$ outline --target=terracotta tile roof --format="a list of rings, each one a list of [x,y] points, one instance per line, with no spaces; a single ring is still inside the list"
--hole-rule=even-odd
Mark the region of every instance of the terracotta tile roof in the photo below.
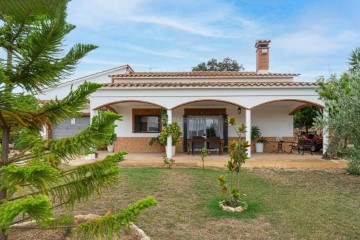
[[[123,74],[119,74],[109,75],[109,77],[116,78],[139,78],[143,77],[145,78],[150,77],[148,78],[159,77],[168,77],[173,78],[180,77],[178,78],[185,77],[260,77],[264,76],[273,77],[293,77],[301,74],[280,73],[276,73],[258,74],[255,72],[248,72],[226,71],[194,71],[192,72],[134,72]]]
[[[268,86],[272,87],[303,86],[315,86],[319,85],[315,82],[131,82],[129,83],[109,83],[102,85],[105,87],[120,87],[118,88],[125,87],[237,87],[241,86],[248,87],[255,87]]]

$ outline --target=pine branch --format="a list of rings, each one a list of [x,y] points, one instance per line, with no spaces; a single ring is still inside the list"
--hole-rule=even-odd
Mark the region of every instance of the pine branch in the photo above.
[[[27,184],[33,186],[40,191],[39,193],[45,194],[50,184],[58,181],[59,171],[45,164],[40,164],[25,166],[19,166],[11,164],[1,168],[0,183],[0,190],[7,189],[8,193],[8,197],[11,197],[18,187],[19,186]]]
[[[19,170],[13,166],[4,168],[4,179],[3,187],[7,187],[11,189],[16,186],[20,186],[28,190],[27,194],[10,199],[9,201],[13,201],[35,195],[42,194],[46,194],[55,201],[70,206],[75,202],[83,199],[87,199],[95,193],[99,194],[102,188],[112,186],[118,182],[119,169],[117,163],[124,160],[124,156],[127,152],[119,152],[108,156],[103,160],[75,167],[75,168],[67,171],[61,172],[50,167],[55,174],[48,174],[52,171],[42,169],[36,165],[36,167],[29,167],[24,170],[23,167]],[[17,171],[11,175],[9,169],[13,171],[14,167]],[[61,180],[64,184],[57,185]],[[40,182],[33,182],[38,178]],[[27,175],[24,177],[24,171]],[[51,180],[46,179],[52,177]]]
[[[95,116],[93,117],[92,122],[88,127],[81,132],[73,136],[59,139],[52,139],[48,141],[48,148],[51,153],[55,154],[58,158],[62,159],[69,160],[73,159],[78,156],[88,154],[90,149],[96,149],[96,147],[105,144],[110,138],[113,132],[115,125],[113,124],[116,120],[120,120],[121,116],[117,114],[110,112],[100,112]]]
[[[38,113],[33,117],[33,120],[38,120],[50,124],[55,125],[67,118],[72,117],[78,115],[80,111],[84,109],[88,101],[87,98],[88,96],[102,86],[101,84],[86,82],[86,81],[74,91],[72,91],[62,100],[58,100],[46,103],[38,109]]]
[[[6,202],[0,205],[0,228],[7,228],[11,225],[13,221],[20,213],[27,214],[32,218],[39,222],[47,219],[52,217],[51,205],[48,197],[43,195],[32,197],[28,197],[24,199],[20,199],[15,201]]]
[[[129,224],[135,220],[137,216],[143,212],[146,208],[157,205],[157,201],[152,197],[148,197],[128,206],[126,209],[122,210],[117,213],[113,213],[109,212],[102,216],[80,224],[75,228],[73,238],[76,239],[113,239],[114,232],[120,239],[120,231],[122,227],[129,227]]]

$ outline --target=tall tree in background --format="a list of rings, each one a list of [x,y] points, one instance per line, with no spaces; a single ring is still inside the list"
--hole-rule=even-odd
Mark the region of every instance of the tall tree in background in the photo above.
[[[6,59],[0,58],[0,124],[1,134],[0,187],[0,240],[7,239],[9,226],[16,220],[22,220],[21,216],[36,220],[39,225],[46,227],[58,224],[72,225],[73,216],[54,216],[52,209],[59,205],[73,206],[78,201],[87,199],[95,193],[100,193],[102,188],[115,184],[118,178],[119,170],[117,162],[122,160],[125,153],[121,152],[108,157],[103,161],[88,164],[68,170],[62,169],[60,163],[88,153],[107,142],[113,133],[115,120],[121,120],[121,116],[110,112],[101,112],[92,119],[92,124],[82,132],[68,138],[45,140],[39,134],[45,124],[55,125],[67,118],[79,116],[81,110],[85,108],[88,96],[102,85],[93,83],[85,83],[62,100],[56,100],[40,105],[34,95],[40,93],[44,88],[56,86],[60,80],[72,73],[80,59],[97,47],[89,44],[77,44],[64,54],[64,38],[75,27],[66,22],[66,14],[67,0],[0,0],[0,46],[5,52]],[[154,199],[148,198],[117,213],[109,213],[93,222],[81,224],[74,229],[78,236],[87,231],[88,239],[109,235],[115,230],[119,233],[120,226],[128,224],[141,210],[156,203]],[[9,154],[10,132],[16,132],[21,135],[21,145],[25,148],[23,152],[16,154]]]
[[[208,63],[203,62],[192,68],[192,71],[239,71],[244,70],[244,69],[243,65],[239,64],[236,60],[233,60],[229,58],[224,58],[223,61],[219,62],[218,63],[217,59],[212,59],[207,62]]]
[[[307,135],[308,133],[310,128],[314,126],[315,120],[318,116],[320,112],[321,112],[319,108],[312,106],[307,107],[303,108],[294,115],[294,127],[302,130],[305,129],[306,133]]]
[[[359,55],[359,48],[357,48],[351,53],[349,71],[338,77],[334,75],[327,79],[321,78],[318,80],[319,86],[317,90],[321,98],[325,103],[325,110],[328,114],[328,119],[317,119],[317,124],[323,127],[327,127],[331,137],[327,151],[324,156],[324,158],[331,158],[339,152],[344,153],[349,162],[348,165],[348,171],[352,174],[360,175],[360,129],[358,126],[360,122],[360,67],[358,59]]]

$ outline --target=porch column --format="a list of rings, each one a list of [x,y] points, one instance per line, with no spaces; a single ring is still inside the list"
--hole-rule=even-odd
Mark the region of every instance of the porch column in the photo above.
[[[172,156],[172,136],[168,136],[167,140],[166,153],[167,158],[171,158]],[[166,123],[171,124],[172,122],[172,110],[167,110],[168,120],[168,122]]]
[[[246,135],[246,142],[247,140],[250,146],[251,144],[251,125],[252,127],[251,122],[251,111],[250,109],[246,109],[245,116],[245,124],[247,128]],[[252,146],[248,147],[248,156],[250,159],[251,155],[251,147]]]
[[[323,130],[323,154],[325,154],[327,150],[329,143],[329,137],[328,120],[329,116],[328,112],[324,109],[323,114],[323,123],[324,121]]]
[[[92,118],[98,114],[98,110],[93,109],[93,108],[90,104],[90,125],[92,122]],[[91,153],[85,156],[85,160],[94,160],[96,158],[96,154],[95,153]]]

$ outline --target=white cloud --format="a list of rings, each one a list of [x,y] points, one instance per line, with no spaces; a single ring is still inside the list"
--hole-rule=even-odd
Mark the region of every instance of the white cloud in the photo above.
[[[330,32],[326,32],[320,29],[316,28],[314,29],[306,30],[302,30],[286,33],[274,38],[272,46],[281,49],[284,51],[296,52],[302,54],[308,54],[325,53],[334,52],[343,49],[345,45],[353,43],[355,39],[359,39],[359,33],[351,30],[343,30],[336,33],[334,31]]]
[[[168,50],[170,51],[163,50],[163,51],[152,49],[145,48],[141,47],[128,43],[123,43],[124,46],[130,49],[140,52],[153,55],[168,57],[177,58],[183,58],[190,57],[190,53],[186,52],[179,50]]]
[[[83,63],[90,64],[100,65],[113,66],[119,66],[124,64],[118,62],[106,60],[95,59],[93,58],[86,57],[80,61]]]
[[[261,29],[256,21],[245,18],[234,12],[228,4],[222,4],[216,3],[212,9],[211,4],[205,9],[197,9],[196,13],[188,15],[176,15],[163,11],[159,11],[151,5],[151,1],[137,0],[128,1],[122,0],[91,0],[87,1],[81,0],[70,2],[70,14],[70,21],[79,26],[84,26],[93,29],[101,29],[101,26],[112,24],[118,24],[120,30],[122,24],[131,23],[137,23],[154,25],[171,29],[178,30],[195,35],[207,37],[230,38],[237,38],[251,35],[255,35],[261,31]],[[186,10],[184,5],[184,9],[179,9],[179,12]]]

